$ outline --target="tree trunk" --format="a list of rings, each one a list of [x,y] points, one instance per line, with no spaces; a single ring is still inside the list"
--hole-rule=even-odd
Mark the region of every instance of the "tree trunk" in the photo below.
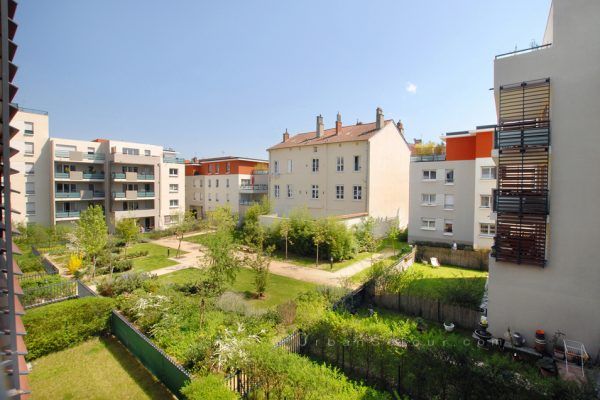
[[[183,235],[181,235],[181,238],[180,236],[177,250],[176,258],[179,258],[181,245],[183,239]]]
[[[285,259],[287,262],[288,256],[288,239],[286,234],[285,245]]]
[[[316,248],[316,267],[318,267],[319,263],[319,246],[317,243]]]

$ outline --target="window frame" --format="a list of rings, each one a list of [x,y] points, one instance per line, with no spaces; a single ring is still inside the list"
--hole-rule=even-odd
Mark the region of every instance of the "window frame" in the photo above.
[[[344,172],[344,157],[342,156],[337,156],[336,159],[336,172]]]
[[[362,185],[353,185],[353,200],[356,201],[362,201],[362,193],[363,193],[362,189]]]
[[[444,198],[443,209],[446,210],[455,210],[455,195],[453,194],[446,194],[448,193],[444,194]],[[447,198],[451,198],[452,200],[451,205],[447,200]]]
[[[448,236],[453,236],[454,234],[454,220],[452,219],[444,219],[443,231],[443,235]],[[448,224],[451,228],[450,231],[447,230]]]
[[[480,195],[480,208],[486,209],[490,209],[492,204],[492,196],[490,195]],[[487,206],[485,205],[483,199],[486,198],[487,200]]]
[[[423,169],[422,172],[422,181],[427,182],[433,182],[437,180],[437,170],[435,169]],[[433,174],[433,179],[432,177]]]
[[[436,206],[437,204],[437,194],[435,193],[422,193],[421,196],[421,205],[424,206],[429,206],[427,207]],[[425,201],[425,196],[429,197],[427,201]]]
[[[312,163],[311,165],[313,174],[314,173],[318,173],[319,171],[319,158],[312,158]]]
[[[280,198],[280,186],[279,184],[275,184],[273,187],[274,191],[274,198]]]
[[[421,217],[421,224],[420,229],[423,230],[432,231],[436,231],[436,220],[435,218],[425,217]]]
[[[452,168],[448,168],[450,169],[445,169],[445,184],[448,185],[454,185],[455,180],[454,175],[454,171],[456,171]],[[448,180],[448,176],[450,172],[452,176],[452,180]]]
[[[353,172],[360,172],[361,170],[361,159],[360,155],[354,155],[353,158]]]
[[[319,185],[317,184],[312,184],[311,189],[311,199],[313,200],[317,200],[320,198],[319,193]]]
[[[335,199],[338,200],[344,200],[345,198],[345,186],[343,185],[336,185],[335,188]]]
[[[484,180],[493,180],[497,179],[497,168],[494,166],[482,166],[481,169],[481,179]],[[490,173],[484,175],[484,170],[485,172],[486,170]]]

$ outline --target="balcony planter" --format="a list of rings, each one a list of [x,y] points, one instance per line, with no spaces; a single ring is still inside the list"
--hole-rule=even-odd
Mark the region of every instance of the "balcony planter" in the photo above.
[[[454,330],[455,326],[452,322],[444,322],[444,328],[446,332],[452,332]]]

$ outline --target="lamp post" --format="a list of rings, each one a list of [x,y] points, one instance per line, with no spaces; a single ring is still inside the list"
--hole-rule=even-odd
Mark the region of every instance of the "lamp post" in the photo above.
[[[333,267],[333,256],[330,256],[330,268],[332,271]]]

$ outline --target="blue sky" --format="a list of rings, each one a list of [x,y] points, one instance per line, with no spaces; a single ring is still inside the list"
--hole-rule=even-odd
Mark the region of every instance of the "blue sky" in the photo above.
[[[404,121],[407,138],[435,139],[447,131],[463,130],[494,122],[494,102],[489,88],[493,85],[493,57],[497,54],[529,46],[532,40],[541,41],[551,0],[455,1],[245,1],[69,0],[21,1],[18,8],[17,65],[18,104],[50,111],[50,136],[83,139],[102,137],[172,146],[186,157],[232,155],[267,157],[265,149],[279,141],[286,127],[291,133],[314,130],[316,114],[323,114],[326,127],[333,127],[337,111],[341,112],[344,124],[374,121],[376,106],[382,106],[386,117]]]

